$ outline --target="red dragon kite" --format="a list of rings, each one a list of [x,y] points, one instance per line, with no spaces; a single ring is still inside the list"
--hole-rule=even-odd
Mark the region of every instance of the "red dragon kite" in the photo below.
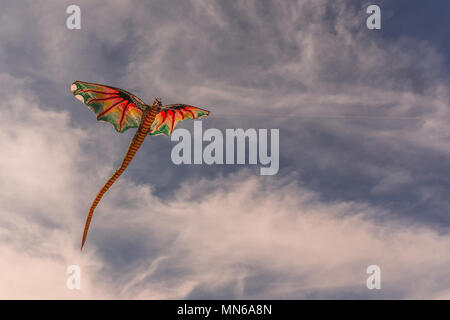
[[[147,105],[140,99],[134,95],[124,90],[118,88],[97,84],[79,81],[75,81],[70,87],[71,91],[75,97],[89,107],[96,115],[98,121],[106,121],[111,123],[118,132],[122,133],[131,128],[138,128],[131,142],[120,166],[101,189],[98,193],[91,206],[87,217],[82,240],[81,251],[85,243],[92,216],[95,209],[102,197],[111,186],[125,170],[131,161],[147,135],[159,135],[161,134],[170,135],[178,122],[185,119],[201,119],[209,115],[209,111],[193,106],[182,104],[173,104],[163,106],[160,99],[156,97],[151,106]]]

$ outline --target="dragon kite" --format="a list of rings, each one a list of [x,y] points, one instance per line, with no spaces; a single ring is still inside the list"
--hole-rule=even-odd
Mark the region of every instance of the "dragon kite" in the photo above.
[[[125,170],[142,144],[147,135],[157,135],[164,134],[169,136],[179,121],[186,119],[201,119],[209,115],[209,111],[189,105],[183,104],[172,104],[163,106],[160,99],[156,97],[151,105],[147,105],[140,99],[134,95],[122,89],[93,83],[79,81],[75,81],[70,88],[73,95],[95,113],[98,121],[109,121],[120,134],[131,128],[138,128],[131,142],[120,166],[100,190],[94,200],[90,208],[86,221],[82,239],[81,250],[83,249],[94,210],[106,192]]]

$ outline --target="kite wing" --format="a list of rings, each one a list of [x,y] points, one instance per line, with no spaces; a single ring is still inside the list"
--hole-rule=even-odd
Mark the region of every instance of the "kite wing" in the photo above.
[[[201,119],[209,115],[210,112],[206,110],[192,106],[183,104],[170,104],[162,107],[160,112],[156,115],[155,119],[150,128],[149,135],[158,135],[162,134],[169,135],[173,132],[174,128],[179,121],[186,119]]]
[[[111,123],[118,132],[122,133],[131,128],[139,127],[144,109],[144,102],[134,95],[124,90],[117,88],[91,83],[79,81],[75,81],[70,87],[71,91],[75,97],[89,107],[96,115],[98,121],[106,121]]]

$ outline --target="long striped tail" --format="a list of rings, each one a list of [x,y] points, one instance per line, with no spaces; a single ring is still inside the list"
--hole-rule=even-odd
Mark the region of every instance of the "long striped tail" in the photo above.
[[[90,208],[89,213],[87,217],[84,230],[82,242],[80,251],[82,250],[85,243],[88,231],[93,214],[96,207],[105,193],[120,176],[125,170],[131,161],[147,135],[147,134],[140,132],[142,131],[138,129],[132,141],[129,146],[121,165],[110,178],[105,185],[101,188],[93,202]]]

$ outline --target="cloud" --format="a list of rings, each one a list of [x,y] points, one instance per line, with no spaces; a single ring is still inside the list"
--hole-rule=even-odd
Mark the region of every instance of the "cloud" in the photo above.
[[[0,49],[0,93],[2,97],[0,113],[5,125],[0,132],[0,144],[5,155],[0,160],[0,278],[2,298],[386,298],[447,298],[449,254],[447,177],[449,97],[442,54],[429,44],[406,36],[392,40],[364,29],[365,14],[358,4],[345,1],[305,1],[278,3],[259,1],[235,3],[193,1],[175,5],[161,1],[149,3],[134,1],[131,6],[109,0],[107,4],[80,1],[83,22],[81,31],[65,30],[65,3],[38,2],[28,5],[10,2],[0,16],[6,23],[0,34],[4,46]],[[162,137],[148,139],[125,174],[105,196],[95,214],[85,252],[78,251],[85,216],[94,195],[119,162],[132,134],[117,135],[108,124],[97,124],[92,114],[70,96],[68,85],[76,79],[122,86],[146,100],[162,95],[164,102],[187,102],[213,110],[203,127],[232,128],[280,128],[280,175],[262,178],[250,169],[236,166],[175,166],[169,161],[171,143]],[[82,291],[71,291],[66,288],[66,267],[72,263],[82,266]],[[366,290],[366,266],[377,263],[382,269],[382,291]]]
[[[449,262],[445,253],[450,244],[448,236],[438,234],[430,229],[418,226],[402,226],[400,222],[381,223],[371,220],[370,216],[388,214],[379,209],[355,202],[329,205],[321,202],[319,195],[293,185],[263,184],[257,177],[249,178],[244,172],[230,179],[198,183],[193,193],[190,186],[184,186],[172,202],[154,205],[152,209],[136,209],[129,218],[136,221],[121,222],[122,226],[133,225],[139,231],[145,225],[151,225],[151,244],[156,231],[161,239],[174,238],[170,245],[163,241],[155,241],[165,245],[158,250],[163,258],[159,263],[159,267],[137,287],[143,289],[139,297],[155,296],[155,283],[160,297],[170,298],[173,290],[195,284],[188,297],[220,297],[224,290],[235,298],[306,298],[311,294],[322,290],[327,293],[317,295],[324,298],[333,291],[346,290],[354,291],[350,296],[376,297],[365,288],[365,268],[371,264],[379,264],[383,271],[383,297],[433,297],[434,291],[444,290],[447,284],[433,283],[433,279],[447,273],[446,266]],[[161,283],[169,287],[166,295],[160,287]],[[113,225],[121,223],[110,218],[109,223]]]
[[[289,298],[328,297],[337,291],[347,291],[349,297],[439,297],[445,294],[448,257],[450,238],[428,228],[417,225],[405,226],[398,222],[381,223],[370,217],[390,214],[361,202],[323,203],[320,195],[290,181],[252,175],[248,170],[243,170],[227,178],[207,179],[181,185],[172,199],[164,200],[155,197],[147,184],[138,185],[125,176],[106,195],[96,213],[85,252],[79,253],[78,248],[86,208],[95,192],[93,185],[97,184],[106,172],[98,173],[88,168],[97,155],[80,149],[90,139],[99,140],[103,137],[91,137],[83,131],[70,126],[67,114],[43,109],[34,95],[27,90],[27,81],[2,74],[0,80],[5,105],[15,106],[1,109],[1,117],[9,122],[0,135],[0,142],[7,155],[0,160],[2,183],[0,250],[3,259],[0,266],[1,298],[187,298],[225,297],[244,298]],[[382,293],[369,292],[365,287],[365,268],[372,263],[382,267]],[[71,263],[82,267],[82,291],[70,291],[65,287],[66,269]],[[12,86],[16,95],[7,95]]]

